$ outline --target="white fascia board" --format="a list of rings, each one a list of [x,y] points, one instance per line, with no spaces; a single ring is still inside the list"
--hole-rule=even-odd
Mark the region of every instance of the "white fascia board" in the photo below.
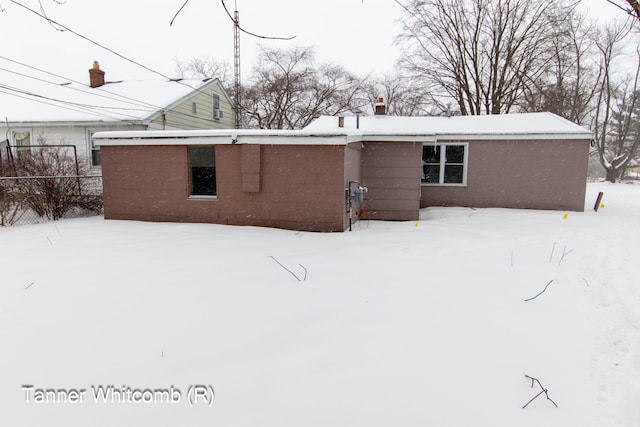
[[[241,131],[235,132],[227,130],[221,131],[199,130],[201,131],[132,131],[100,132],[93,135],[94,143],[99,146],[184,145],[214,145],[237,144],[282,145],[345,145],[351,142],[347,134],[322,134],[279,132],[269,133],[254,131]]]
[[[119,126],[136,125],[146,125],[147,123],[142,120],[114,120],[107,121],[52,121],[48,122],[44,121],[37,121],[9,122],[9,127],[87,127],[105,127],[117,125]],[[2,122],[0,126],[6,128],[6,123]]]
[[[281,145],[345,145],[350,142],[347,135],[264,135],[237,135],[237,144]]]
[[[437,136],[434,134],[408,134],[388,133],[378,133],[380,132],[372,133],[365,132],[359,136],[359,140],[365,142],[411,142],[422,143],[433,142],[437,140]]]
[[[437,141],[450,140],[523,140],[589,140],[593,137],[592,133],[585,132],[572,134],[564,133],[536,133],[492,134],[441,134],[437,135]]]
[[[156,146],[160,145],[164,146],[175,145],[219,145],[232,144],[232,138],[229,136],[192,137],[176,138],[154,138],[150,137],[128,138],[94,138],[94,144],[97,146]]]

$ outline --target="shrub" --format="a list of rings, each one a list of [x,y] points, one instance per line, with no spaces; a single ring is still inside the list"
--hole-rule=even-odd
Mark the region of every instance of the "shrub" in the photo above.
[[[18,200],[22,208],[31,210],[41,217],[56,220],[61,218],[68,212],[76,208],[99,213],[102,208],[102,198],[99,192],[91,191],[86,180],[81,178],[87,175],[88,169],[85,165],[76,161],[75,157],[69,154],[69,147],[52,145],[46,145],[42,147],[34,147],[28,152],[24,152],[14,161],[16,178],[9,181],[11,188],[7,191],[15,196],[10,202],[14,204]]]

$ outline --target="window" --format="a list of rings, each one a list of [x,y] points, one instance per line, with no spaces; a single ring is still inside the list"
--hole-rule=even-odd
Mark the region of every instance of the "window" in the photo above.
[[[197,115],[197,104],[196,102],[192,102],[192,109],[191,107],[192,113],[193,115]]]
[[[14,130],[12,136],[13,140],[13,144],[16,148],[16,155],[18,159],[23,158],[30,155],[31,151],[30,149],[31,141],[31,131],[22,129],[23,130]]]
[[[190,194],[198,196],[217,196],[216,181],[215,147],[189,147],[190,180],[191,188]]]
[[[423,184],[444,185],[466,185],[466,168],[467,162],[468,144],[427,144],[423,145],[422,162],[423,168],[421,181]]]
[[[223,116],[221,108],[220,94],[214,92],[212,95],[212,101],[213,119],[221,119]]]
[[[101,152],[100,147],[96,146],[93,141],[92,136],[96,131],[88,131],[88,135],[90,156],[90,163],[91,167],[96,167],[101,165]]]

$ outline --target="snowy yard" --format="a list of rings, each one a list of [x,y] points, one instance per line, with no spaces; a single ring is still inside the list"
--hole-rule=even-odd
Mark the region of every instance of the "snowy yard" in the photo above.
[[[494,209],[434,208],[422,210],[420,222],[359,222],[353,232],[326,234],[204,224],[145,223],[88,218],[0,229],[0,426],[117,426],[272,426],[276,427],[403,426],[640,426],[640,185],[589,184],[585,213]],[[110,386],[141,391],[118,403],[93,394]],[[205,403],[206,392],[193,408],[189,405],[190,385],[212,386],[216,396],[211,405]],[[179,401],[167,402],[143,390],[171,389],[180,393]],[[541,389],[524,376],[539,378],[558,408],[542,395],[522,409]],[[603,207],[597,214],[591,209],[598,191],[604,191]],[[47,402],[35,401],[39,390],[55,389]]]

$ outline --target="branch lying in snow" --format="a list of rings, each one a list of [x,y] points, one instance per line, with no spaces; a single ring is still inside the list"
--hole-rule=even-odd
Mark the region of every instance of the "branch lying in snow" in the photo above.
[[[276,258],[272,256],[267,256],[271,258],[275,261],[275,262],[292,275],[299,281],[303,281],[306,280],[307,276],[307,270],[302,264],[298,264],[304,271],[304,276],[302,279],[300,278],[294,273],[277,260]]]
[[[540,292],[536,295],[535,296],[524,300],[526,302],[530,301],[536,298],[546,291],[549,286],[552,282],[557,281],[554,279],[550,281],[549,281],[542,291]]]
[[[26,290],[30,288],[35,282],[31,282],[28,286],[24,288]]]
[[[525,375],[526,378],[531,379],[532,386],[531,387],[533,388],[536,382],[537,382],[541,389],[541,391],[535,396],[526,403],[522,408],[523,409],[527,407],[530,403],[542,394],[544,393],[547,399],[548,400],[552,402],[557,409],[558,405],[550,398],[548,394],[548,390],[544,388],[538,379],[527,375]]]

